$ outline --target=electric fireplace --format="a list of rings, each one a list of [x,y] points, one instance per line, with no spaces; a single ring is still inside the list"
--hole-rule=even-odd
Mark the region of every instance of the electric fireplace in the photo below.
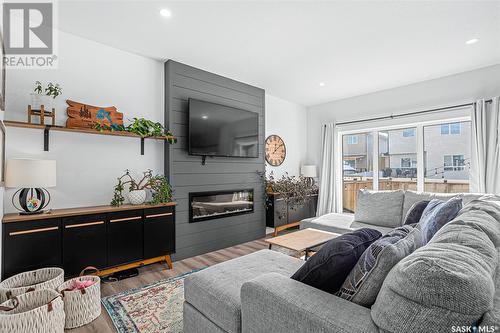
[[[195,222],[203,221],[237,215],[251,213],[254,211],[254,193],[253,189],[243,189],[241,190],[229,190],[206,192],[198,192],[189,194],[190,209],[189,213],[190,223]]]

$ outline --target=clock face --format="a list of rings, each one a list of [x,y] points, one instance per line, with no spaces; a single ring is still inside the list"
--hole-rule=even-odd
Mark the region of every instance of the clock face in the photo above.
[[[272,166],[278,166],[282,164],[286,157],[286,149],[285,144],[282,138],[277,135],[271,135],[265,140],[265,145],[266,161]]]

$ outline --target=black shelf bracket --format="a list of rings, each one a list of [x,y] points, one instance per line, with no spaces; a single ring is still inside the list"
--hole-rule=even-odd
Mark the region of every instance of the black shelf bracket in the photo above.
[[[49,136],[50,126],[46,125],[44,129],[44,151],[49,151]]]
[[[144,137],[141,137],[140,142],[141,155],[144,155],[144,144],[145,140]]]

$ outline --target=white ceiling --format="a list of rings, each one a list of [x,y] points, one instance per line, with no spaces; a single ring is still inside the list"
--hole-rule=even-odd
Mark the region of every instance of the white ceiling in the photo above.
[[[59,1],[58,23],[61,30],[139,54],[159,59],[172,59],[264,88],[269,94],[305,105],[312,105],[444,76],[494,64],[500,62],[500,1],[345,1],[327,2],[305,1],[286,2],[280,1],[186,1],[182,2],[156,1],[101,1]],[[158,14],[161,8],[169,8],[173,15],[167,20]],[[465,41],[475,37],[480,41],[473,45],[465,45]]]

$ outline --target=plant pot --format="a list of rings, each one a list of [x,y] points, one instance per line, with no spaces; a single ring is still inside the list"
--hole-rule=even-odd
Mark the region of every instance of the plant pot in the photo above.
[[[132,205],[140,205],[144,203],[146,198],[146,191],[144,190],[134,190],[129,192],[128,197],[129,200]]]
[[[51,111],[53,107],[53,105],[54,99],[50,96],[33,93],[31,93],[31,108],[34,110],[39,110],[41,109],[41,105],[44,105],[44,110],[47,111]]]

